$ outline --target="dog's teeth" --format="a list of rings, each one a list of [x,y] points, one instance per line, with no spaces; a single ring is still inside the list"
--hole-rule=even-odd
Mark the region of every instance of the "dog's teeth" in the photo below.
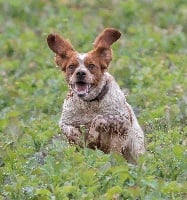
[[[90,84],[85,84],[87,83],[84,84],[76,83],[71,86],[74,91],[79,95],[77,96],[82,96],[86,95],[90,92],[90,88],[93,86]]]

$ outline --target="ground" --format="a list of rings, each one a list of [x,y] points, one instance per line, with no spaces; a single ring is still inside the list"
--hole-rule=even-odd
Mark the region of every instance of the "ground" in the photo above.
[[[120,0],[88,1],[74,0],[70,2],[66,0],[42,0],[38,1],[30,0],[26,1],[16,0],[0,0],[0,76],[0,173],[0,200],[27,199],[38,200],[45,199],[83,199],[87,200],[94,199],[140,199],[144,200],[171,199],[187,199],[187,154],[186,150],[187,138],[187,5],[185,0],[154,0],[132,0],[126,1]],[[57,32],[70,39],[79,52],[86,52],[91,49],[95,37],[105,27],[113,27],[119,29],[122,33],[122,37],[113,47],[114,58],[110,66],[110,70],[126,94],[129,103],[133,106],[146,137],[147,153],[140,158],[136,166],[129,164],[120,156],[116,154],[105,154],[100,151],[95,151],[87,149],[78,149],[74,146],[69,146],[60,133],[58,125],[62,103],[68,90],[62,74],[53,62],[53,54],[48,48],[46,42],[47,35],[52,32]]]

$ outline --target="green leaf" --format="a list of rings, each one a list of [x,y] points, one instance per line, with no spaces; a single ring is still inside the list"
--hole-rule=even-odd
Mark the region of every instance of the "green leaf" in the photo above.
[[[37,189],[35,193],[37,195],[46,196],[50,196],[51,194],[51,192],[49,190],[45,189]]]
[[[167,193],[171,193],[186,192],[187,190],[187,183],[179,183],[176,181],[171,181],[171,182],[164,184],[166,185],[162,188],[162,192],[166,194]]]
[[[107,191],[106,195],[106,199],[109,200],[111,200],[116,198],[116,200],[121,193],[122,193],[123,189],[119,186],[115,186],[111,188]]]
[[[93,185],[97,180],[96,176],[94,175],[96,175],[96,171],[92,169],[85,169],[83,172],[83,177],[82,177],[84,184],[90,186],[88,185]]]
[[[184,154],[185,150],[185,147],[180,145],[176,145],[175,147],[174,145],[173,151],[175,155],[177,158],[181,158]]]
[[[67,185],[68,186],[63,186],[62,191],[62,193],[66,194],[72,192],[76,191],[76,187],[75,186]]]

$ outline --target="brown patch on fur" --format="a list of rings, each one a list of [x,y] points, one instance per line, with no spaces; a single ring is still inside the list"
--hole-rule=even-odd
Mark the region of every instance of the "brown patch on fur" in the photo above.
[[[106,69],[111,61],[112,59],[112,51],[110,47],[112,44],[120,38],[121,34],[118,30],[111,28],[106,28],[108,29],[104,29],[104,31],[100,34],[98,36],[95,40],[94,45],[94,50],[90,51],[89,54],[93,56],[95,60],[99,62],[102,68],[102,69]]]
[[[93,71],[93,73],[96,73],[96,82],[98,82],[98,80],[103,72],[108,66],[110,62],[112,59],[112,51],[110,47],[112,44],[120,38],[121,34],[118,30],[111,28],[107,28],[100,34],[99,34],[95,40],[94,45],[94,50],[90,51],[88,54],[87,63],[91,62],[97,66],[97,67],[101,66],[101,72],[99,69],[98,72]],[[55,33],[56,34],[49,34],[47,38],[47,42],[49,47],[52,51],[56,53],[55,58],[55,63],[59,66],[61,67],[62,71],[66,71],[67,66],[72,65],[77,66],[78,64],[76,53],[71,43],[67,40]],[[70,75],[68,71],[66,78]]]
[[[55,62],[57,65],[57,66],[61,67],[62,71],[66,71],[67,67],[71,65],[78,66],[78,62],[76,57],[76,53],[74,52],[69,52],[65,55],[68,57],[62,57],[61,55],[57,54],[55,56]],[[69,70],[68,74],[70,73],[72,74]]]
[[[66,100],[67,100],[73,97],[73,91],[72,93],[71,89],[67,95]]]
[[[112,50],[110,49],[104,49],[106,50],[102,49],[104,50],[100,49],[95,49],[97,50],[93,50],[89,52],[88,53],[89,60],[93,60],[94,62],[95,64],[96,62],[96,66],[100,66],[102,73],[106,70],[108,66],[112,59]]]
[[[69,78],[72,76],[79,64],[78,62],[76,53],[75,53],[66,61],[68,62],[63,62],[63,68],[64,66],[63,70],[64,69],[63,71],[65,72],[66,81],[69,82]]]
[[[63,58],[63,56],[67,57],[67,53],[70,51],[74,51],[74,49],[70,42],[69,41],[64,39],[64,38],[59,36],[59,35],[55,33],[56,34],[49,34],[47,38],[47,41],[48,45],[51,49],[52,50],[57,54],[61,55]]]
[[[106,48],[106,49],[110,48],[111,45],[120,38],[121,34],[119,31],[113,28],[107,28],[105,29],[104,30],[104,31],[98,35],[98,36],[95,40],[94,45],[95,49],[100,48]]]
[[[84,63],[85,65],[89,70],[92,75],[94,75],[93,82],[94,85],[97,85],[101,79],[102,75],[103,77],[103,72],[104,72],[101,64],[99,59],[96,58],[93,54],[89,53],[88,53],[87,57],[85,59]],[[95,66],[91,69],[89,69],[89,67],[92,64]]]
[[[76,59],[74,58],[73,60],[74,54],[75,56],[75,51],[73,47],[70,42],[62,37],[55,33],[56,34],[52,34],[48,35],[47,40],[48,45],[51,50],[55,53],[56,53],[55,60],[56,64],[61,67],[64,72],[66,67],[69,63],[74,63],[72,62]]]
[[[112,44],[120,38],[121,34],[118,30],[111,28],[106,28],[108,29],[104,29],[104,31],[100,34],[99,34],[95,40],[94,45],[94,50],[88,52],[88,55],[86,59],[85,60],[85,65],[88,66],[89,66],[90,63],[95,65],[96,66],[95,70],[91,71],[91,73],[95,75],[95,80],[94,80],[96,84],[100,81],[103,74],[105,70],[108,66],[112,59],[112,51],[110,47]]]

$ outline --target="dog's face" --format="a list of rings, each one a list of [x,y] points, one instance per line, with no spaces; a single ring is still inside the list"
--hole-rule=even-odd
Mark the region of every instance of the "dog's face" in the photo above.
[[[56,53],[55,58],[56,63],[65,73],[66,80],[72,89],[80,98],[89,99],[89,96],[93,96],[92,93],[94,93],[100,82],[104,73],[108,67],[109,64],[112,59],[112,51],[110,46],[117,40],[118,40],[121,34],[117,29],[109,28],[104,30],[101,34],[99,34],[94,43],[94,49],[87,53],[80,53],[76,52],[70,42],[61,37],[57,34],[51,34],[47,37],[47,41],[49,46],[52,50],[52,51]]]

